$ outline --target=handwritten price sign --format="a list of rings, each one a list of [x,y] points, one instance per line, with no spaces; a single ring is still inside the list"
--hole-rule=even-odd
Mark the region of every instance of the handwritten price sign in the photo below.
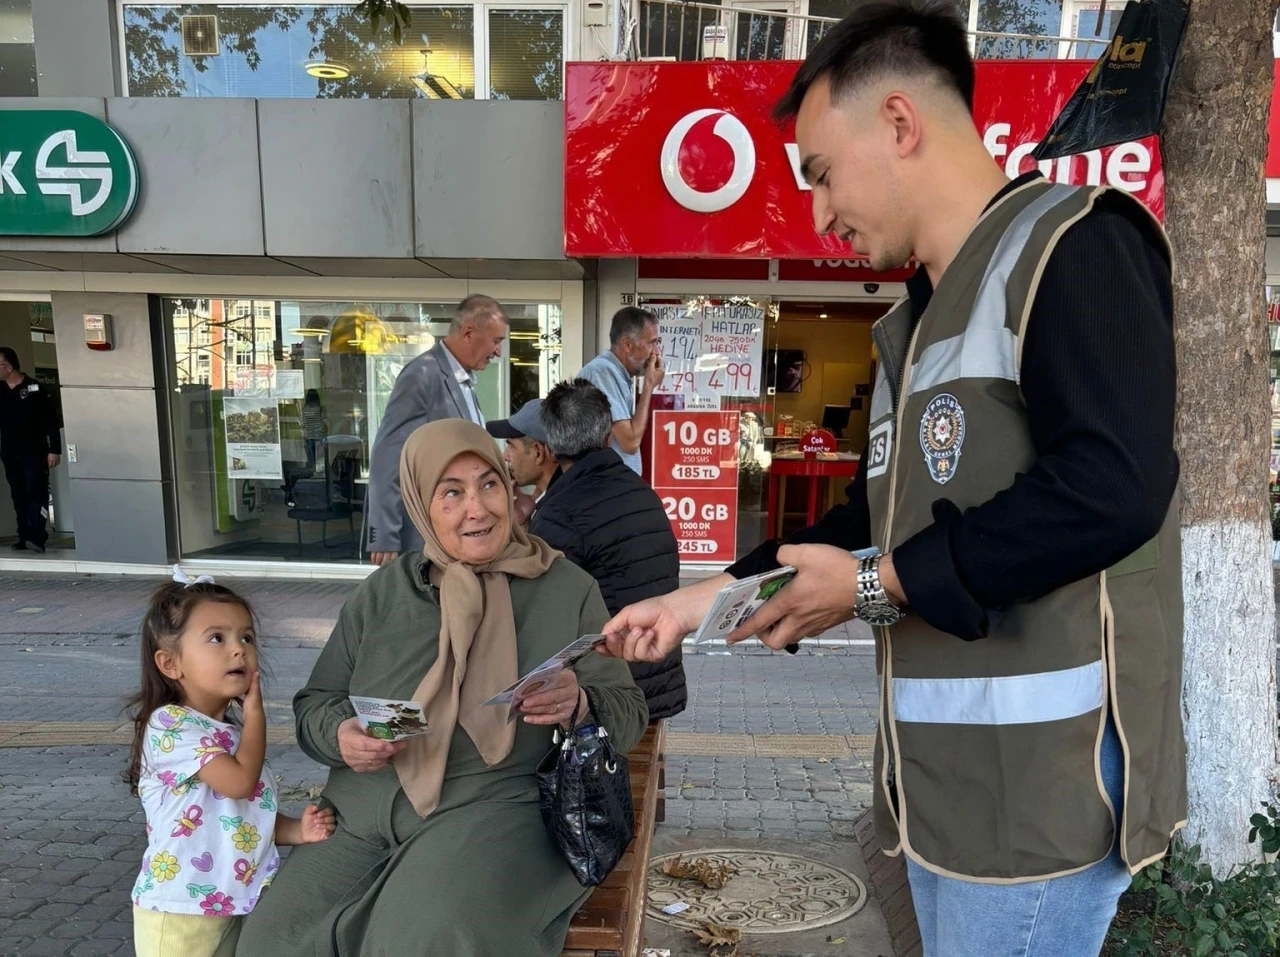
[[[667,374],[658,392],[708,398],[755,397],[760,393],[764,326],[764,309],[758,307],[741,305],[710,305],[703,307],[665,306],[656,308]]]

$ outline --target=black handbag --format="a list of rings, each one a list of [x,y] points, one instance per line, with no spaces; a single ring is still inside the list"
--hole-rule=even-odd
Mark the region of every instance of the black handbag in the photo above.
[[[617,864],[634,836],[634,813],[627,757],[616,753],[604,727],[554,732],[555,744],[536,769],[542,818],[552,839],[561,851],[580,884],[591,887],[601,884]],[[577,724],[576,707],[569,727]]]

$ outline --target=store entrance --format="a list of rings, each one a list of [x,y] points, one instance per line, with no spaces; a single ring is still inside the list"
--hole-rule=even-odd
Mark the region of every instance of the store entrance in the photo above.
[[[885,313],[888,303],[876,301],[800,300],[768,297],[654,296],[642,300],[658,317],[668,375],[655,400],[656,415],[650,475],[678,534],[684,563],[724,566],[770,538],[784,536],[818,518],[838,500],[857,471],[866,442],[875,365],[870,327]],[[679,428],[703,438],[709,425],[736,436],[736,463],[722,456],[709,473],[693,460],[678,458]],[[833,434],[835,449],[819,454],[802,450],[802,438],[819,428]],[[723,514],[732,529],[719,522]]]
[[[58,367],[51,304],[46,300],[0,300],[0,344],[15,350],[23,373],[33,378],[52,404],[65,449]],[[11,551],[18,541],[16,516],[7,479],[0,481],[0,557],[36,561],[55,559],[74,559],[74,531],[67,460],[65,453],[49,474],[49,493],[46,505],[48,537],[44,554],[31,550]],[[5,467],[0,463],[0,475]]]

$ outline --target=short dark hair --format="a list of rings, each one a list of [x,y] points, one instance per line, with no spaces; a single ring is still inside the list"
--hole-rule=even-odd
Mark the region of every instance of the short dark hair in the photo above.
[[[619,309],[612,318],[610,330],[610,345],[616,347],[624,337],[637,337],[649,323],[657,324],[657,317],[652,311],[634,306],[630,306]]]
[[[794,118],[811,86],[825,77],[830,81],[833,101],[874,79],[893,74],[930,77],[956,93],[972,114],[974,101],[975,73],[964,22],[952,0],[862,0],[844,20],[832,27],[806,58],[772,114],[778,124]]]
[[[613,418],[608,398],[593,383],[581,378],[557,384],[542,402],[540,416],[553,456],[575,462],[590,453],[603,448],[612,428]]]
[[[20,361],[15,350],[6,346],[0,346],[0,358],[2,358],[16,371],[21,371],[21,366]]]

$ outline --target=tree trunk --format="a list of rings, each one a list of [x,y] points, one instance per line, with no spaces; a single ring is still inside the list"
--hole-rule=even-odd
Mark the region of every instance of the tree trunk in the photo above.
[[[1276,0],[1191,0],[1190,17],[1165,116],[1161,139],[1166,181],[1166,223],[1175,253],[1174,293],[1179,379],[1177,422],[1183,481],[1182,500],[1183,581],[1186,610],[1184,692],[1190,812],[1186,842],[1199,845],[1219,876],[1261,853],[1247,843],[1248,819],[1272,793],[1277,759],[1275,607],[1268,497],[1268,459],[1271,445],[1265,300],[1265,159],[1268,144],[1267,121],[1273,82],[1272,26]]]

